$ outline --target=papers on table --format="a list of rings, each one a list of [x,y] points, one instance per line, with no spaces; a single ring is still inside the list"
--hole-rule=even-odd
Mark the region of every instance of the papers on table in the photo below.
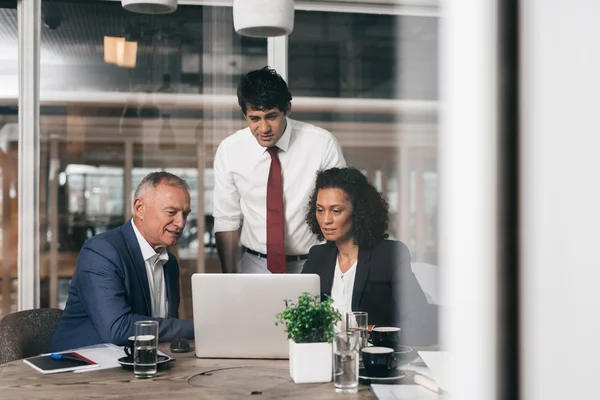
[[[414,385],[409,384],[389,385],[372,384],[370,389],[379,400],[420,400],[441,399],[448,400],[452,397],[447,393],[451,390],[448,380],[449,352],[433,351],[419,351],[418,354],[426,365],[426,367],[409,364],[401,367],[404,370],[414,371]]]
[[[70,352],[75,353],[94,363],[93,366],[89,366],[65,369],[57,370],[56,369],[50,372],[41,371],[44,373],[61,372],[66,372],[70,371],[75,372],[84,372],[92,370],[99,370],[118,367],[120,366],[117,360],[125,355],[123,348],[112,344],[100,344],[96,345],[90,346],[65,351],[59,353],[65,353]],[[23,361],[38,370],[40,370],[26,360]],[[41,358],[49,355],[42,355],[35,358]]]
[[[110,343],[105,343],[103,344],[94,345],[76,349],[66,350],[69,352],[76,352],[82,356],[96,363],[92,369],[89,368],[79,369],[72,371],[78,373],[90,371],[96,371],[100,370],[121,367],[117,360],[127,355],[124,352],[124,348]],[[169,356],[159,350],[158,351],[158,355]]]
[[[113,344],[106,343],[104,344],[100,344],[77,349],[78,352],[88,358],[98,363],[100,367],[94,370],[99,370],[120,367],[120,364],[116,361],[120,358],[125,356],[123,347],[120,347]],[[86,372],[84,371],[75,371],[78,372]]]
[[[418,385],[398,385],[376,384],[371,384],[371,390],[378,400],[437,400],[441,398],[445,398],[427,389]]]
[[[79,353],[84,355],[88,358],[97,362],[100,366],[97,370],[116,368],[121,366],[118,361],[118,359],[125,357],[124,347],[117,346],[109,343],[102,344],[76,349]],[[159,350],[157,350],[157,356],[165,356],[170,358],[171,357]],[[86,372],[84,371],[75,371],[78,372]]]
[[[449,352],[445,351],[418,351],[419,355],[430,371],[430,374],[424,374],[435,381],[440,389],[446,392],[451,392],[451,386],[448,378],[449,366],[450,368],[449,359]]]

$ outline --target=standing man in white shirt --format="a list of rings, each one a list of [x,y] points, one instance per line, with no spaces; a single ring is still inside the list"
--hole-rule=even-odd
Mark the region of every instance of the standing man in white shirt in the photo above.
[[[214,163],[215,182],[214,197],[215,238],[223,272],[262,273],[301,272],[310,247],[319,243],[304,221],[304,208],[315,185],[316,172],[333,167],[344,167],[345,163],[339,144],[330,132],[312,125],[290,119],[292,97],[286,83],[275,70],[265,67],[260,70],[252,71],[244,76],[237,89],[238,102],[248,126],[223,140],[217,150]],[[238,242],[246,250],[237,264]],[[242,234],[238,237],[239,227]]]

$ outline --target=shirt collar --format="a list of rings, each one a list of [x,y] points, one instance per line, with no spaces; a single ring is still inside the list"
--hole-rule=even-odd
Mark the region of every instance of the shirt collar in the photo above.
[[[166,248],[161,248],[158,253],[154,250],[142,235],[139,231],[132,219],[131,220],[131,224],[132,226],[140,247],[144,261],[148,261],[155,258],[161,260],[168,261],[169,257]]]
[[[292,125],[291,120],[289,120],[286,116],[286,128],[283,133],[281,137],[276,144],[277,147],[282,151],[287,151],[289,147],[291,136]]]

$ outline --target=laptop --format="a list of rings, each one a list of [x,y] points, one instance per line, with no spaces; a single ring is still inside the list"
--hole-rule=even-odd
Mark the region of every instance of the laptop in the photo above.
[[[320,295],[320,277],[315,274],[192,274],[192,292],[195,338],[195,351],[198,358],[263,358],[284,359],[289,357],[289,346],[284,325],[275,326],[276,314],[285,309],[284,299],[290,299],[295,303],[300,295],[305,291],[314,295]]]

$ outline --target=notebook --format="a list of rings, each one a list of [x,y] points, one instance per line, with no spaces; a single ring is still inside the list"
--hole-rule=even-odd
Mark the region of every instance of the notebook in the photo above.
[[[68,359],[55,359],[51,358],[50,354],[42,355],[25,359],[23,361],[41,373],[46,374],[73,371],[78,371],[91,369],[99,367],[99,364],[87,358],[76,352],[70,352],[66,353],[59,353],[67,355],[74,356],[82,361],[76,361]]]

